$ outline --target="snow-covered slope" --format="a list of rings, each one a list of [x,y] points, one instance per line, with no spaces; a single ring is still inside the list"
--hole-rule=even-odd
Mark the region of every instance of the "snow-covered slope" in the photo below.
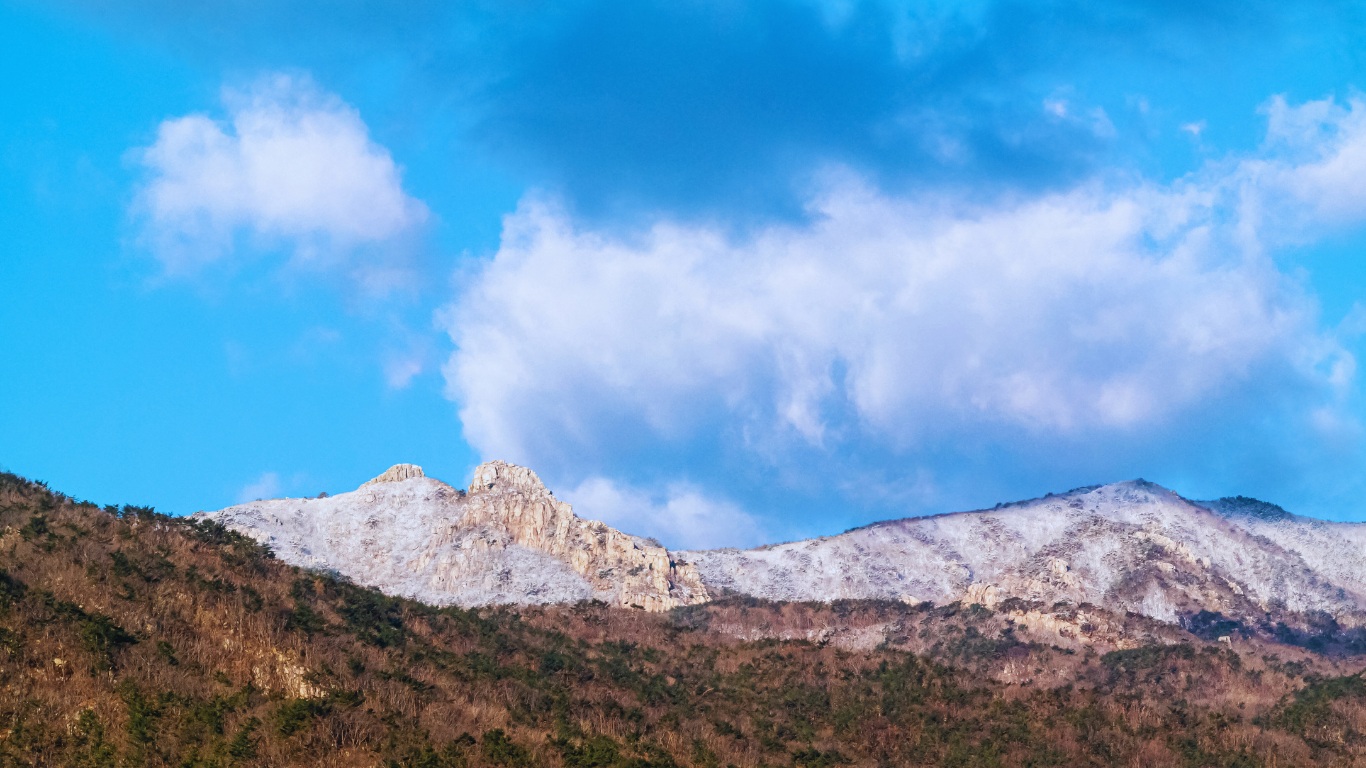
[[[1271,613],[1327,611],[1345,623],[1360,624],[1366,601],[1366,526],[1253,513],[1234,499],[1198,505],[1150,483],[1134,480],[986,510],[880,523],[836,536],[752,549],[688,552],[682,556],[696,564],[708,588],[782,600],[823,600],[865,598],[942,602],[965,600],[992,605],[1011,598],[1043,602],[1089,603],[1115,611],[1131,611],[1169,622],[1205,609],[1239,619],[1260,619]]]
[[[1266,540],[1303,561],[1316,577],[1340,589],[1355,602],[1365,605],[1366,589],[1366,524],[1333,522],[1290,514],[1277,506],[1244,497],[1233,497],[1200,504],[1218,512],[1251,534]]]
[[[468,493],[422,475],[420,468],[401,464],[355,491],[328,498],[261,500],[206,515],[270,545],[280,558],[299,565],[336,571],[362,584],[440,604],[549,603],[596,599],[654,610],[699,603],[726,592],[790,601],[829,601],[852,597],[942,603],[962,600],[992,606],[1014,598],[1048,607],[1063,601],[1175,622],[1204,610],[1252,623],[1329,613],[1344,625],[1366,626],[1366,525],[1328,522],[1291,515],[1277,507],[1241,497],[1194,503],[1153,484],[1135,481],[1083,489],[987,510],[883,522],[834,536],[751,549],[669,553],[656,544],[575,516],[568,505],[554,498],[531,470],[493,461],[478,468]]]
[[[306,567],[334,571],[362,584],[437,604],[483,605],[493,603],[532,604],[598,599],[614,604],[660,610],[707,600],[707,593],[689,564],[675,562],[661,546],[574,515],[569,505],[554,498],[532,471],[498,461],[479,466],[468,493],[426,476],[414,465],[398,465],[354,491],[317,499],[281,499],[253,502],[202,515],[269,545],[282,560]]]

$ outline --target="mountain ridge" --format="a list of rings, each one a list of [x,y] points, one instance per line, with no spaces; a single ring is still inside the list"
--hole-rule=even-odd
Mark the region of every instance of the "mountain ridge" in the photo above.
[[[871,600],[789,604],[730,597],[654,614],[596,603],[464,609],[391,597],[343,578],[285,563],[260,544],[204,518],[169,517],[144,507],[99,507],[0,472],[0,765],[138,766],[197,768],[240,766],[420,766],[424,768],[674,768],[681,766],[1114,765],[1345,765],[1366,760],[1366,692],[1356,659],[1288,646],[1272,638],[1246,637],[1215,623],[1193,630],[1088,606],[930,605]]]
[[[1202,610],[1254,621],[1323,612],[1352,625],[1362,624],[1364,599],[1360,584],[1366,565],[1359,546],[1342,544],[1343,540],[1366,542],[1366,528],[1297,518],[1269,520],[1224,515],[1147,481],[1128,481],[976,511],[886,521],[834,536],[744,550],[687,551],[711,589],[781,600],[877,598],[941,603],[959,600],[993,603],[1012,598],[1047,602],[1087,602],[1139,613],[1173,623]]]
[[[1213,616],[1247,625],[1308,627],[1326,616],[1346,628],[1366,625],[1366,526],[1303,518],[1268,503],[1239,496],[1197,503],[1150,481],[1139,479],[1083,488],[984,509],[881,521],[830,536],[754,547],[674,551],[577,515],[528,469],[499,461],[477,467],[468,492],[427,477],[414,465],[398,465],[355,491],[320,500],[276,500],[250,503],[203,515],[267,544],[288,562],[331,570],[384,591],[443,604],[543,604],[591,599],[659,611],[705,602],[725,593],[779,601],[892,600],[909,604],[966,602],[994,606],[1012,599],[1031,604],[1094,604],[1179,625],[1194,616]]]

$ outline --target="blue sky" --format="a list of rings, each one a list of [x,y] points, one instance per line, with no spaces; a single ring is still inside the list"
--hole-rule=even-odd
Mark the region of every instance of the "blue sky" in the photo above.
[[[222,2],[109,4],[0,2],[0,351],[0,464],[81,497],[190,513],[260,496],[343,491],[403,460],[459,485],[478,461],[498,457],[530,465],[581,512],[680,547],[755,543],[838,531],[876,519],[976,507],[1139,475],[1195,497],[1248,493],[1315,516],[1366,520],[1360,359],[1366,323],[1366,68],[1362,11],[1352,3],[997,2],[367,3]]]

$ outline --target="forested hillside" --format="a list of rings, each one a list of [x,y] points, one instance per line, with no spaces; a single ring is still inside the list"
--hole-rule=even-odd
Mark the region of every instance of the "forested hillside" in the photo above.
[[[0,477],[0,765],[149,766],[314,765],[514,766],[1159,765],[1333,765],[1366,761],[1366,686],[1352,659],[1328,659],[1250,638],[1220,644],[1172,629],[1147,632],[1154,644],[1128,648],[1015,630],[1005,607],[904,605],[893,603],[775,604],[733,599],[658,615],[596,604],[516,609],[432,608],[283,564],[254,542],[214,524],[162,516],[149,509],[81,504],[14,475]],[[897,632],[860,636],[860,626],[897,627]],[[1100,621],[1139,622],[1087,608]]]

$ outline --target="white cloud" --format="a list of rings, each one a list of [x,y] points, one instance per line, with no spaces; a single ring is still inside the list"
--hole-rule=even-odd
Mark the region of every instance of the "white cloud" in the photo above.
[[[282,488],[281,480],[277,472],[267,471],[246,485],[237,493],[237,503],[243,503],[266,499],[272,499],[280,496]]]
[[[701,489],[685,483],[671,484],[659,494],[652,494],[637,488],[623,486],[603,477],[590,477],[565,496],[579,516],[600,520],[631,534],[653,537],[673,550],[753,546],[762,542],[764,532],[758,521],[731,502],[711,498]]]
[[[1278,240],[1305,240],[1320,236],[1324,226],[1354,226],[1366,219],[1366,100],[1359,96],[1349,99],[1344,106],[1331,99],[1290,106],[1281,96],[1271,100],[1264,111],[1268,114],[1267,158],[1243,164],[1242,175],[1254,208]]]
[[[1215,165],[1171,185],[1095,182],[1067,192],[995,205],[886,196],[848,178],[835,178],[812,204],[810,224],[771,227],[741,240],[704,227],[661,221],[644,233],[617,235],[581,226],[553,204],[531,199],[506,219],[501,248],[445,315],[456,350],[445,367],[450,395],[459,402],[466,437],[482,454],[526,462],[562,478],[589,467],[604,475],[665,452],[722,455],[783,470],[801,465],[797,457],[880,452],[889,468],[908,450],[1012,435],[1017,452],[1035,462],[1054,461],[1031,447],[1031,436],[1068,438],[1074,450],[1093,453],[1115,436],[1178,436],[1190,416],[1238,403],[1250,419],[1289,396],[1304,423],[1339,423],[1337,402],[1353,384],[1354,360],[1319,323],[1314,297],[1279,270],[1267,252],[1310,222],[1342,222],[1366,214],[1366,194],[1340,200],[1333,190],[1355,190],[1366,175],[1365,113],[1355,101],[1349,109],[1311,107],[1333,122],[1332,130],[1304,128],[1312,117],[1272,106],[1272,140],[1258,157]]]
[[[381,247],[413,231],[427,217],[427,208],[404,191],[398,167],[386,149],[374,142],[356,110],[306,79],[277,74],[244,91],[227,90],[223,96],[229,118],[224,122],[199,114],[168,119],[159,126],[155,143],[135,154],[148,175],[135,207],[144,227],[143,237],[169,274],[191,272],[230,253],[236,237],[247,236],[266,247],[288,247],[296,260],[334,266],[343,262],[361,280],[379,291],[393,285],[395,266]]]

